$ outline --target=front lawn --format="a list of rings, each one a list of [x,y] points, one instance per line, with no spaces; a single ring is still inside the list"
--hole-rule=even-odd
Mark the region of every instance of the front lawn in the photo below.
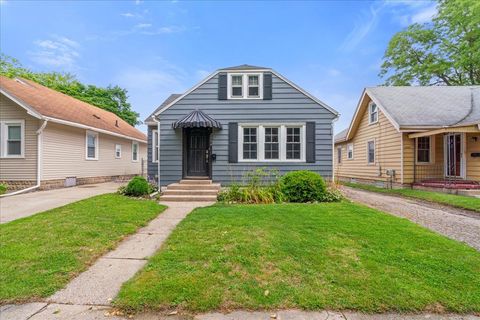
[[[388,189],[365,184],[342,182],[343,185],[368,191],[383,193],[400,196],[408,197],[451,206],[463,209],[474,211],[480,213],[480,198],[449,194],[439,192],[435,192],[404,188],[406,189]]]
[[[465,245],[439,235],[408,221],[356,204],[344,201],[339,203],[263,205],[219,205],[195,210],[175,229],[160,251],[150,260],[145,269],[124,285],[115,302],[117,306],[130,311],[157,310],[176,308],[194,312],[215,310],[248,309],[273,309],[298,308],[311,310],[326,309],[345,309],[369,312],[431,310],[435,311],[480,312],[480,253]]]
[[[0,225],[0,303],[20,302],[49,296],[66,285],[74,276],[83,271],[97,258],[111,249],[125,236],[132,233],[158,215],[165,207],[148,200],[138,200],[114,194],[107,194],[94,197],[8,223]]]

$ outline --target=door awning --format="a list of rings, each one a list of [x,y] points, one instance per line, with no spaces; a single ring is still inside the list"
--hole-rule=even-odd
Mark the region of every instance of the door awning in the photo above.
[[[206,114],[200,110],[195,110],[183,118],[177,121],[172,124],[173,129],[182,128],[213,128],[222,129],[221,123]]]

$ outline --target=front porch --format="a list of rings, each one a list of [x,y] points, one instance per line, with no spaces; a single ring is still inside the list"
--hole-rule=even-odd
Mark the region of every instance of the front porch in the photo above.
[[[437,130],[411,134],[410,133],[409,138],[413,139],[415,144],[414,153],[413,181],[412,186],[415,188],[427,189],[452,193],[457,193],[462,190],[475,190],[480,193],[480,131],[477,126],[472,127],[444,129],[441,133]]]

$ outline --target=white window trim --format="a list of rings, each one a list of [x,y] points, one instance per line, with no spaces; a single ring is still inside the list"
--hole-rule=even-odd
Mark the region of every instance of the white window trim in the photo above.
[[[434,141],[436,140],[431,138],[433,137],[431,136],[429,136],[429,148],[430,146],[429,153],[429,160],[428,162],[418,161],[418,138],[415,138],[415,164],[422,165],[430,165],[434,163],[434,154],[433,150],[435,150]]]
[[[1,158],[25,158],[25,119],[9,119],[7,120],[2,120],[0,123],[1,136],[2,140],[0,143],[0,154]],[[8,134],[8,128],[7,130],[9,124],[16,124],[14,125],[20,124],[21,130],[21,155],[7,155],[8,148],[7,144]]]
[[[366,157],[367,165],[376,165],[377,161],[376,144],[376,143],[375,139],[371,139],[373,140],[368,140],[366,143]],[[374,162],[369,162],[369,153],[368,144],[371,142],[373,142],[374,150]]]
[[[115,144],[115,158],[117,159],[121,159],[122,155],[122,145],[120,144]],[[120,156],[117,156],[117,149],[118,147],[119,155]]]
[[[379,110],[378,105],[377,105],[372,101],[371,101],[368,106],[368,122],[369,124],[373,124],[378,123],[379,119]],[[376,121],[372,122],[371,120],[372,110],[372,106],[375,105],[376,107],[376,112],[377,116],[376,117]]]
[[[132,163],[133,162],[139,162],[139,143],[135,141],[132,141],[131,156]],[[134,159],[134,151],[132,150],[134,150],[133,146],[136,145],[137,145],[137,159]]]
[[[242,123],[238,125],[238,162],[256,162],[254,163],[263,162],[267,163],[274,162],[306,162],[306,123],[264,123],[260,124],[256,123]],[[279,159],[265,159],[264,149],[265,135],[265,127],[279,127]],[[300,127],[300,145],[301,143],[300,152],[300,159],[286,159],[286,127]],[[243,128],[253,128],[251,127],[257,128],[257,159],[243,159]]]
[[[152,162],[154,163],[158,163],[158,155],[157,151],[158,141],[158,130],[152,130]]]
[[[85,159],[88,160],[98,160],[99,158],[99,136],[98,132],[87,130],[86,129],[85,140]],[[95,135],[96,137],[95,142],[96,140],[95,151],[95,157],[93,158],[88,157],[88,136],[90,135]]]
[[[347,160],[353,160],[354,158],[354,144],[352,143],[348,143],[346,147],[346,150]],[[349,149],[351,146],[351,158],[349,155]]]
[[[263,73],[227,73],[227,93],[228,99],[236,100],[237,99],[249,99],[253,100],[257,99],[263,99]],[[248,76],[258,76],[259,82],[259,96],[251,97],[248,96]],[[232,96],[232,76],[238,76],[238,75],[242,76],[242,96]]]

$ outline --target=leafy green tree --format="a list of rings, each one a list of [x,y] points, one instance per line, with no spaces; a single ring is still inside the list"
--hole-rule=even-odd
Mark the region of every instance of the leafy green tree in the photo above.
[[[0,57],[0,74],[10,78],[19,77],[31,80],[50,88],[68,95],[116,114],[130,124],[133,125],[139,124],[139,114],[133,111],[128,99],[127,90],[117,86],[109,86],[105,88],[92,85],[86,85],[77,80],[75,75],[68,73],[49,72],[45,73],[34,72],[22,66],[20,62],[16,59],[2,54]]]
[[[480,0],[440,0],[437,5],[438,13],[429,23],[411,25],[406,30],[399,32],[392,37],[385,53],[380,75],[386,78],[386,85],[476,85],[480,84]]]

